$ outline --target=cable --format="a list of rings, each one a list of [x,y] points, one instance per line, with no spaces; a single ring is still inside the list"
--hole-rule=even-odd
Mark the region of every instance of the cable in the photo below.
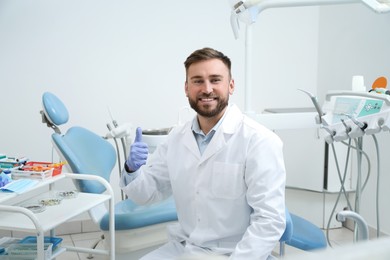
[[[355,150],[362,155],[363,155],[367,162],[368,168],[366,180],[362,186],[360,194],[364,189],[367,183],[370,176],[371,168],[371,163],[369,158],[366,152],[365,152],[361,149],[356,147],[356,146],[351,145],[351,138],[349,138],[349,142],[347,144],[345,141],[341,141],[341,143],[348,147],[346,158],[346,162],[343,177],[341,177],[341,173],[337,156],[335,148],[333,142],[332,145],[332,149],[340,183],[340,190],[334,206],[331,212],[331,214],[328,221],[326,234],[327,238],[327,242],[331,248],[332,246],[329,239],[329,234],[330,224],[341,196],[343,193],[346,200],[348,208],[353,211],[353,208],[350,201],[345,189],[345,185],[347,170],[349,159],[350,149],[354,149]]]
[[[371,172],[371,163],[367,153],[364,152],[362,148],[363,146],[363,138],[359,137],[355,141],[356,145],[357,146],[352,148],[356,149],[357,155],[357,163],[358,167],[357,180],[356,189],[355,206],[355,210],[358,214],[359,213],[360,209],[360,202],[362,194],[368,182]],[[361,170],[362,160],[362,154],[366,158],[368,167],[367,176],[362,186],[361,184],[361,178],[362,174]],[[356,222],[355,224],[355,230],[356,230],[354,238],[356,242],[358,236],[358,231],[356,228]]]
[[[347,170],[349,158],[350,150],[350,146],[348,146],[346,161],[343,177],[341,177],[341,174],[335,148],[333,142],[332,144],[332,149],[338,174],[341,183],[340,190],[337,197],[336,201],[330,215],[328,222],[326,231],[326,235],[327,241],[329,246],[332,247],[332,245],[329,238],[329,234],[330,224],[334,214],[339,201],[342,193],[344,195],[347,201],[348,207],[352,208],[345,190],[345,186],[344,185],[346,177]],[[349,145],[351,142],[351,138],[349,138]]]
[[[340,191],[342,191],[347,202],[347,206],[351,209],[352,209],[352,207],[348,196],[345,189],[345,184],[347,171],[350,153],[350,149],[352,148],[351,143],[352,138],[349,138],[349,142],[350,143],[346,144],[348,148],[347,152],[346,159],[345,167],[343,177],[341,176],[338,164],[339,165],[335,151],[335,148],[333,144],[332,143],[332,148],[336,165],[337,165],[338,171],[338,176],[340,181],[341,187]]]
[[[351,148],[356,150],[357,151],[358,151],[363,154],[366,159],[367,163],[367,176],[364,183],[362,187],[362,191],[364,191],[365,187],[366,186],[368,181],[371,174],[371,162],[368,155],[367,154],[367,153],[362,150],[357,148],[358,147],[352,146],[351,147]],[[343,141],[342,142],[343,144],[347,146],[349,145]]]
[[[355,140],[355,141],[357,149],[357,166],[358,164],[357,173],[357,177],[355,203],[355,211],[356,213],[360,213],[360,203],[362,190],[361,179],[361,167],[362,159],[361,161],[362,155],[362,153],[361,153],[363,145],[363,139],[364,138],[360,137]],[[356,227],[356,222],[355,224],[355,241],[357,240],[359,231]]]
[[[360,202],[360,198],[368,182],[369,178],[371,174],[371,162],[367,154],[367,153],[362,150],[362,140],[360,142],[355,145],[360,146],[361,146],[361,148],[360,148],[353,146],[349,146],[353,149],[355,149],[360,156],[360,158],[362,154],[365,158],[367,162],[367,175],[363,185],[359,185],[359,182],[361,183],[360,177],[362,172],[358,173],[358,175],[359,181],[357,182],[357,186],[356,191],[357,189],[357,195],[355,199],[355,204],[358,203],[358,205],[355,205],[355,211],[357,211],[356,206],[359,210]],[[356,163],[358,164],[358,171],[361,171],[361,158],[360,162]],[[354,239],[357,240],[358,236],[358,232],[356,232],[355,235]],[[343,144],[347,146],[350,145],[342,141]],[[356,227],[356,222],[355,224],[355,229]],[[358,159],[359,161],[359,156],[358,155]]]
[[[377,139],[375,135],[373,135],[373,139],[375,144],[377,157],[377,178],[376,197],[376,207],[377,225],[377,238],[381,237],[380,236],[380,226],[379,207],[379,192],[380,174],[380,162],[379,151],[379,147]]]

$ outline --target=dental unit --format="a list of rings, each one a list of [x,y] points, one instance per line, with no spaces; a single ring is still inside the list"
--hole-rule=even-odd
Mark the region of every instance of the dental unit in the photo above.
[[[385,88],[386,84],[382,84],[380,88],[375,86],[376,80],[371,88],[381,90],[364,92],[363,89],[348,91],[344,90],[340,91],[332,91],[327,94],[322,108],[316,99],[311,93],[301,90],[310,97],[318,113],[315,119],[320,129],[323,129],[323,137],[327,144],[331,146],[336,159],[337,168],[340,181],[340,190],[330,218],[333,216],[341,195],[344,195],[348,204],[348,208],[347,212],[339,212],[336,216],[338,221],[344,222],[348,218],[354,219],[357,230],[355,233],[355,240],[368,240],[367,224],[359,214],[362,194],[370,176],[370,161],[367,154],[363,151],[363,137],[368,136],[372,136],[375,144],[377,156],[376,210],[377,220],[377,234],[378,238],[380,234],[379,215],[379,188],[380,166],[378,142],[375,136],[376,134],[390,129],[390,96]],[[345,170],[343,175],[340,171],[334,145],[336,143],[343,143],[347,146],[346,167],[347,167],[350,159],[350,149],[356,149],[356,177],[355,204],[353,207],[347,194],[345,186],[347,168]],[[368,169],[366,173],[363,172],[362,167],[363,155],[366,160]],[[355,145],[350,144],[353,139],[355,141]],[[330,221],[329,219],[328,230]]]

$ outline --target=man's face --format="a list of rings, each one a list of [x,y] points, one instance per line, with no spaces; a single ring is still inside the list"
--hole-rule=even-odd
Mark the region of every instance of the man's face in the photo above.
[[[222,113],[228,104],[229,96],[234,92],[234,82],[230,77],[228,68],[223,62],[218,59],[210,59],[212,60],[203,61],[192,64],[188,69],[187,74],[187,80],[185,86],[185,91],[191,107],[201,116],[210,118],[213,117],[218,117],[222,115]]]

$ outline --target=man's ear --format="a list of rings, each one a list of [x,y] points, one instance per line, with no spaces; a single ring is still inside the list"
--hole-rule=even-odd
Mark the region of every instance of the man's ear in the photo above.
[[[229,85],[229,94],[232,95],[234,91],[235,87],[235,84],[234,79],[231,79]]]
[[[185,82],[185,92],[187,98],[188,96],[188,84],[186,80]]]

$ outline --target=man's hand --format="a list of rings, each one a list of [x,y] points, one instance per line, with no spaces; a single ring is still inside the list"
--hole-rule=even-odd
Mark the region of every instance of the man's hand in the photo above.
[[[148,155],[148,147],[146,143],[142,142],[142,130],[139,126],[136,130],[136,136],[134,141],[130,148],[130,153],[128,158],[126,162],[127,168],[132,172],[137,171],[142,165],[146,164],[147,159]]]

